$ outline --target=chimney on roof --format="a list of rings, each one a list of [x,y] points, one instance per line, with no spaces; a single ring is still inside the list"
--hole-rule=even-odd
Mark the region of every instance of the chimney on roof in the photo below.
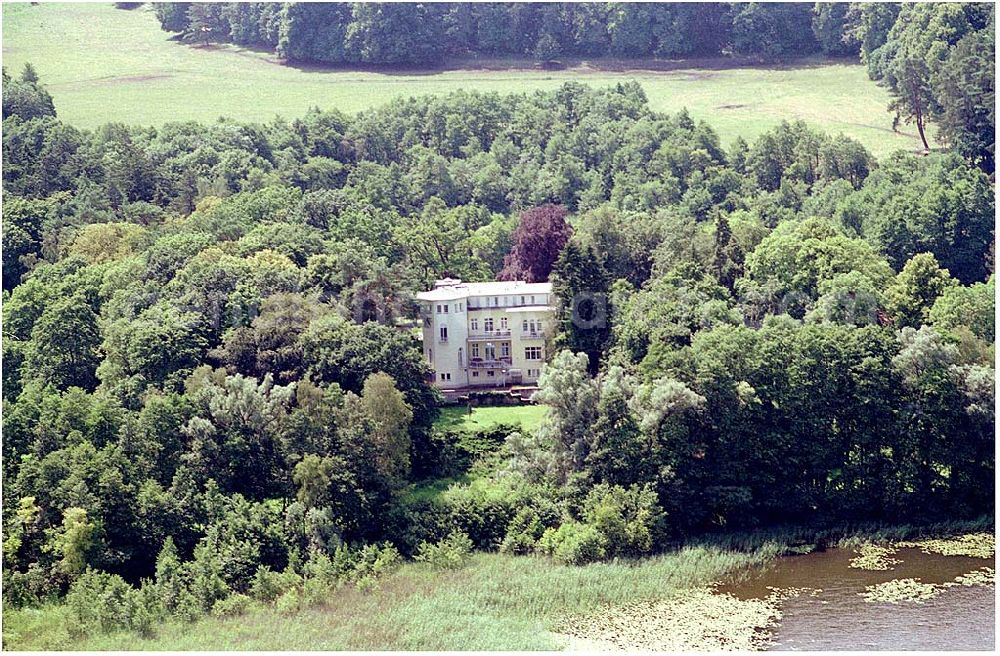
[[[444,287],[449,287],[458,285],[462,282],[460,279],[452,278],[443,278],[435,281],[434,288],[436,289]]]

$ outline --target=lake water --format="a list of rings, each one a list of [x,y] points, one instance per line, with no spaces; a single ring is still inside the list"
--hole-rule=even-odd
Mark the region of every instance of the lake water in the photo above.
[[[718,590],[743,599],[767,597],[772,591],[767,587],[819,589],[823,592],[802,594],[781,602],[782,618],[773,632],[772,650],[993,650],[995,643],[995,587],[950,586],[934,598],[923,602],[872,603],[859,596],[867,586],[897,579],[914,578],[924,583],[941,584],[985,566],[995,567],[995,560],[924,553],[918,549],[901,548],[893,557],[902,561],[889,571],[873,571],[849,568],[849,561],[856,555],[853,550],[837,548],[805,555],[780,558],[765,570],[751,574],[743,580],[719,586]]]

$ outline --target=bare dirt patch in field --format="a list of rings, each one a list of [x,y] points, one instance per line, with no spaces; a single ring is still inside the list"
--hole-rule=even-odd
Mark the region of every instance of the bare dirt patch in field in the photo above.
[[[139,75],[109,78],[102,80],[102,83],[111,85],[137,83],[156,80],[167,79],[174,77],[172,74],[145,74],[143,75]]]

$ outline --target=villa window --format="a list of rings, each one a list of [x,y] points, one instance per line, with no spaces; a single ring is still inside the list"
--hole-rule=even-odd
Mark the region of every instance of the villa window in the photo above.
[[[525,347],[525,359],[530,361],[535,360],[542,360],[542,351],[541,347]]]
[[[492,332],[494,327],[493,318],[484,318],[484,330],[487,332]]]
[[[522,321],[522,332],[523,332],[527,333],[529,328],[528,323],[526,319]]]
[[[479,329],[479,323],[477,318],[474,318],[470,320],[470,329],[473,331],[478,331]]]
[[[440,341],[445,342],[448,340],[447,326],[441,326],[440,329]]]
[[[436,307],[437,314],[441,314],[442,312],[442,305],[438,304]]]
[[[477,343],[473,343],[470,348],[470,356],[473,358],[480,358],[480,345]]]
[[[508,321],[507,317],[501,317],[500,320],[500,329],[505,331],[508,327]]]
[[[510,344],[504,341],[501,345],[501,357],[510,357]]]

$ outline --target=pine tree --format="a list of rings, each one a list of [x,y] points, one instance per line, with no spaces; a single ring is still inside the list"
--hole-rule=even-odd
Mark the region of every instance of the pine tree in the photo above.
[[[563,250],[553,269],[553,290],[558,300],[557,312],[560,319],[560,331],[556,338],[556,346],[578,352],[583,351],[588,355],[590,372],[595,372],[611,334],[611,324],[608,305],[608,293],[610,277],[605,268],[590,246],[580,246],[571,240]]]
[[[736,281],[742,274],[745,255],[739,244],[732,239],[732,232],[727,217],[720,214],[716,220],[716,226],[714,256],[714,272],[720,284],[732,291]]]
[[[228,36],[226,27],[219,13],[221,5],[214,5],[210,3],[192,3],[187,11],[188,23],[184,33],[184,39],[188,41],[200,41],[203,45],[207,45],[211,42],[217,42],[226,40]]]
[[[33,84],[37,84],[39,81],[39,77],[36,70],[32,64],[29,62],[24,65],[20,78],[22,82]]]

